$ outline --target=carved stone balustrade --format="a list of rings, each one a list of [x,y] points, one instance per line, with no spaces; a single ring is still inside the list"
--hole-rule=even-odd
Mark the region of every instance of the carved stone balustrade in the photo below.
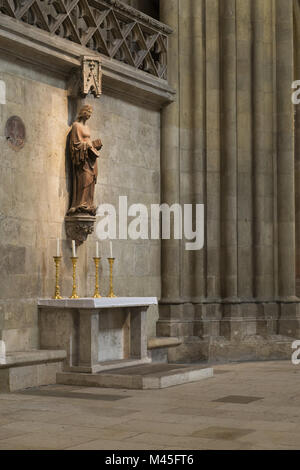
[[[167,58],[168,36],[172,31],[169,27],[152,18],[117,0],[0,0],[0,13],[7,15],[17,20],[36,27],[49,33],[53,36],[61,37],[95,52],[124,63],[162,79],[167,79]]]

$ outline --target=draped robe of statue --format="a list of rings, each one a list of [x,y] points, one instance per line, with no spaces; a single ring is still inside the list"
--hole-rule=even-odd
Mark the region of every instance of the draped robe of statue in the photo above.
[[[90,130],[88,126],[77,120],[73,125],[70,135],[70,154],[72,162],[73,171],[72,172],[72,201],[70,210],[68,211],[68,215],[80,214],[96,215],[96,207],[94,204],[94,193],[98,175],[97,160],[99,157],[99,151],[102,146],[101,140],[91,141]]]

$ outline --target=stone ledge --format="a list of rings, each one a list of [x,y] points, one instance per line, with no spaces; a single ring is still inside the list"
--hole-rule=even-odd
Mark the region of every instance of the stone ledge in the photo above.
[[[34,350],[26,352],[11,352],[6,354],[6,364],[0,364],[0,369],[36,364],[44,364],[44,363],[64,361],[67,355],[66,351],[60,350]]]
[[[148,350],[158,349],[163,348],[171,348],[176,347],[182,344],[182,340],[176,337],[154,337],[148,339]]]
[[[67,79],[74,68],[80,67],[82,56],[87,55],[91,56],[91,50],[56,36],[52,37],[48,33],[37,28],[0,14],[0,49],[4,54],[16,57],[20,60],[39,67],[39,69],[57,74],[60,78]],[[155,109],[159,109],[174,101],[176,92],[169,86],[167,81],[152,76],[145,72],[133,69],[129,66],[101,54],[95,53],[94,55],[101,58],[103,75],[103,92],[124,99]]]
[[[6,364],[0,364],[0,393],[12,392],[29,388],[45,385],[56,384],[56,374],[62,371],[63,362],[66,357],[66,352],[59,350],[33,350],[26,352],[20,352],[8,353],[6,356]]]
[[[84,310],[97,309],[122,308],[135,307],[147,307],[151,305],[157,305],[157,298],[153,297],[124,297],[108,298],[103,298],[97,299],[91,298],[71,299],[65,298],[60,300],[48,299],[38,299],[38,307],[43,307],[61,309],[71,308]]]
[[[178,347],[182,344],[182,340],[177,337],[154,337],[148,339],[148,347],[147,345],[148,352],[148,356],[153,363],[157,363],[166,364],[168,363],[168,354],[170,349]]]

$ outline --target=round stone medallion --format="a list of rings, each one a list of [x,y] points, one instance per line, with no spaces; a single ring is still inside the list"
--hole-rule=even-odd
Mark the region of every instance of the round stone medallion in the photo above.
[[[26,133],[25,126],[21,118],[17,116],[12,116],[7,120],[5,128],[5,136],[10,146],[15,150],[20,150],[24,146],[25,142]]]

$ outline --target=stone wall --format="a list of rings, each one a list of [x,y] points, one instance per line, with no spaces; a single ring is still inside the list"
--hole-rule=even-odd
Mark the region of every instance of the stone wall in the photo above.
[[[0,138],[1,146],[0,169],[0,261],[1,265],[0,288],[0,336],[6,343],[7,351],[26,350],[38,347],[37,307],[36,302],[38,297],[51,297],[54,292],[54,265],[52,257],[55,253],[56,237],[63,239],[62,294],[68,297],[71,293],[71,283],[70,242],[65,240],[64,218],[68,205],[68,182],[66,178],[65,143],[72,117],[72,106],[69,106],[65,80],[20,61],[2,54],[0,60],[1,97],[0,102]],[[96,202],[117,204],[119,195],[128,196],[128,202],[150,204],[160,201],[160,113],[127,102],[104,94],[100,100],[89,99],[94,106],[94,114],[90,123],[93,137],[102,137],[104,146],[99,167],[100,173],[96,191]],[[115,267],[115,290],[118,296],[160,296],[160,242],[142,242],[122,241],[114,243]],[[96,239],[94,235],[78,250],[79,259],[78,272],[79,295],[85,296],[93,295],[93,259]],[[4,136],[5,123],[11,115],[19,115],[25,123],[27,136],[25,147],[17,152],[11,149]],[[108,291],[108,264],[104,258],[101,268],[101,294],[106,295]],[[149,315],[149,335],[153,334],[157,314],[154,308]],[[109,254],[108,242],[102,242],[100,250],[103,258]],[[4,81],[6,92],[4,96]]]
[[[118,195],[128,196],[130,203],[205,203],[205,248],[197,252],[187,252],[182,240],[163,240],[161,251],[159,242],[115,242],[115,290],[118,295],[161,296],[160,316],[157,331],[160,336],[179,336],[184,344],[173,352],[172,360],[277,358],[290,355],[291,338],[299,337],[299,300],[296,296],[296,272],[299,278],[299,263],[296,271],[296,258],[300,244],[298,187],[299,167],[297,144],[299,137],[299,116],[296,110],[296,130],[291,99],[291,84],[298,74],[299,0],[160,0],[160,19],[175,30],[169,41],[168,82],[177,92],[177,99],[160,113],[126,101],[125,95],[136,103],[135,91],[141,92],[148,104],[164,81],[103,58],[106,91],[99,101],[88,99],[96,108],[90,124],[94,138],[102,137],[104,145],[100,167],[100,178],[96,193],[97,202],[118,203]],[[15,61],[5,59],[3,55],[0,79],[6,83],[6,104],[0,104],[2,141],[1,168],[1,209],[2,272],[0,329],[9,349],[26,349],[37,345],[36,297],[52,295],[54,284],[53,256],[56,237],[65,238],[63,220],[68,204],[68,182],[65,176],[66,169],[64,144],[74,108],[68,102],[64,81]],[[93,294],[93,262],[95,239],[93,235],[79,251],[79,294],[85,296]],[[2,134],[6,119],[13,114],[21,115],[27,127],[27,144],[17,154],[9,148]],[[64,240],[63,296],[71,293],[70,243]],[[52,61],[68,62],[68,67],[83,53],[70,43],[68,60],[55,54],[60,38],[51,38]],[[105,294],[108,288],[108,267],[105,259],[101,268],[101,291]],[[149,334],[153,334],[157,313],[152,310],[149,322]],[[100,250],[105,258],[108,254],[108,243],[103,242]],[[0,103],[4,102],[4,84],[0,88]],[[132,5],[142,9],[142,2],[128,1]]]

